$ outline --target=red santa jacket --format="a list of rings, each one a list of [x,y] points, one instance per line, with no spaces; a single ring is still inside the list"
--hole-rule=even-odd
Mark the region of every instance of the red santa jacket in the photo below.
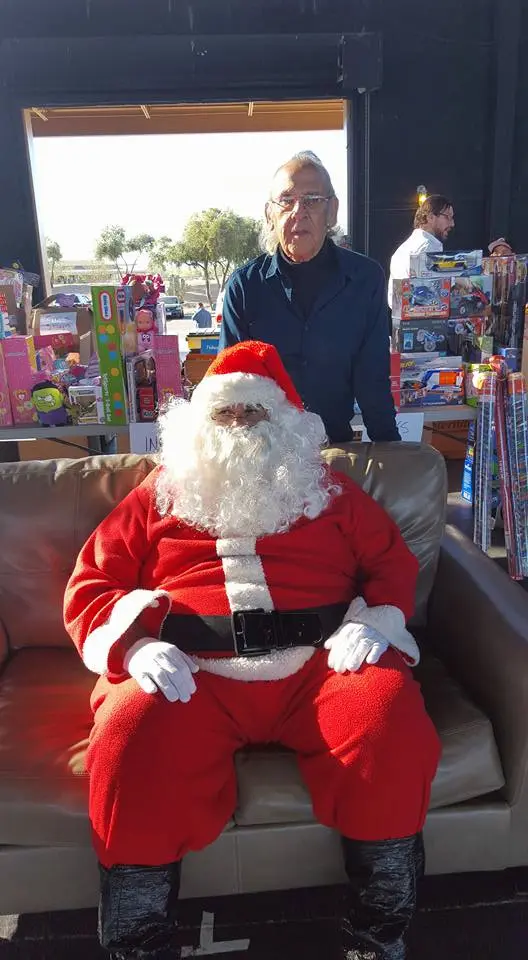
[[[368,607],[386,606],[407,620],[413,611],[418,564],[388,513],[346,476],[335,473],[332,478],[343,490],[316,520],[299,519],[288,532],[258,538],[217,538],[189,526],[174,516],[160,516],[156,506],[155,486],[158,467],[105,518],[83,547],[66,590],[64,607],[65,625],[87,667],[100,674],[109,671],[109,658],[118,641],[138,618],[147,636],[159,636],[167,612],[203,615],[230,615],[234,610],[257,609],[285,611],[352,601],[361,594]],[[413,660],[413,651],[403,650]]]

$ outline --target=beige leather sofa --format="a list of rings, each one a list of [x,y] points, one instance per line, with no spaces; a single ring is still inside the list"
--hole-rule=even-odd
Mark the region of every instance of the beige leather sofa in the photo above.
[[[63,590],[78,551],[93,527],[154,466],[150,460],[127,456],[0,465],[0,779],[0,914],[91,906],[97,901],[97,875],[87,817],[87,783],[82,760],[90,728],[89,695],[95,679],[83,666],[64,631],[61,612]],[[421,563],[416,625],[424,659],[418,671],[427,705],[443,740],[443,757],[434,786],[426,833],[429,873],[492,870],[528,862],[528,597],[455,529],[444,530],[446,487],[443,459],[428,445],[353,445],[327,452],[337,467],[347,471],[392,513]],[[212,847],[185,860],[183,895],[198,896],[325,884],[343,880],[338,837],[316,823],[293,756],[280,750],[256,749],[238,755],[239,801],[230,826]]]

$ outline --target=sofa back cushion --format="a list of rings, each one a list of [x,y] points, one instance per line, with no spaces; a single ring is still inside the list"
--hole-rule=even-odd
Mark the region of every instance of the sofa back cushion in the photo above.
[[[64,589],[81,547],[94,528],[132,488],[141,482],[155,465],[154,459],[129,454],[73,460],[34,461],[0,465],[0,621],[5,627],[11,647],[70,645],[62,620],[62,608]],[[326,450],[325,456],[336,468],[348,474],[384,505],[394,518],[421,564],[417,614],[422,619],[433,580],[443,527],[445,504],[445,470],[442,458],[429,446],[416,444],[354,444]]]

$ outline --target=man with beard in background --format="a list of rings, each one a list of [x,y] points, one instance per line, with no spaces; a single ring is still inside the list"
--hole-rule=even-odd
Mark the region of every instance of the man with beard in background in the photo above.
[[[306,412],[273,346],[248,340],[220,353],[188,403],[173,402],[161,421],[162,463],[103,520],[82,550],[65,596],[65,623],[87,667],[101,674],[93,694],[94,723],[87,759],[90,776],[90,816],[101,875],[100,941],[116,960],[179,958],[176,915],[181,861],[187,852],[204,848],[219,836],[237,806],[234,753],[246,744],[279,742],[295,751],[318,820],[341,833],[350,886],[341,958],[399,960],[405,956],[404,935],[415,908],[417,882],[423,870],[422,829],[439,752],[438,740],[409,667],[418,661],[418,649],[405,624],[413,609],[417,562],[386,512],[346,476],[330,472],[320,455],[325,432],[319,416]]]

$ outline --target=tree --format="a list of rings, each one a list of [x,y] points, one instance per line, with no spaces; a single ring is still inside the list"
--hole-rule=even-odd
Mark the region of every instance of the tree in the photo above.
[[[51,284],[53,287],[54,281],[55,267],[62,259],[62,254],[61,249],[58,243],[52,241],[46,240],[46,253],[49,264],[51,264]]]
[[[169,247],[167,254],[178,264],[185,264],[200,269],[204,276],[208,302],[212,302],[210,283],[214,275],[220,289],[224,286],[227,278],[233,269],[257,255],[259,251],[259,223],[251,218],[239,216],[230,210],[222,211],[216,207],[191,216],[185,227],[182,240],[174,244],[174,249]]]
[[[108,259],[114,261],[118,274],[133,273],[139,254],[150,251],[156,242],[154,237],[148,234],[141,234],[127,239],[124,227],[116,225],[111,225],[104,228],[96,245],[95,256],[98,261]],[[134,254],[132,260],[128,261],[125,257],[126,252]]]
[[[128,266],[123,256],[127,250],[127,243],[125,231],[123,227],[116,225],[105,226],[96,245],[95,254],[96,260],[110,260],[115,264],[118,274],[129,273]]]

